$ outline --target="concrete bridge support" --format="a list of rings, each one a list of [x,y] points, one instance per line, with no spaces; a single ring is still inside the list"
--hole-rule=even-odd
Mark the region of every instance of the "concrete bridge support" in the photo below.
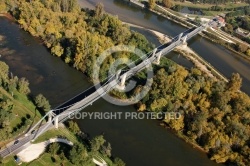
[[[117,87],[118,89],[123,90],[125,89],[125,83],[127,75],[127,73],[123,74],[123,75],[120,82]]]
[[[118,80],[121,73],[121,69],[119,69],[116,74],[116,80]]]
[[[179,33],[178,40],[179,42],[183,34],[182,32],[180,35]]]
[[[183,37],[182,42],[182,46],[180,47],[185,48],[187,47],[187,40],[186,42],[187,38],[187,35]]]
[[[54,124],[55,128],[58,129],[58,117],[60,116],[55,116],[54,119],[55,117]]]
[[[120,90],[124,90],[125,88],[125,83],[127,74],[126,73],[124,74],[123,75],[121,79],[121,81],[119,81],[120,76],[121,72],[121,70],[118,70],[116,74],[116,80],[118,83],[116,87],[116,88]]]
[[[162,51],[161,51],[157,54],[157,58],[155,62],[154,63],[154,64],[159,65],[160,64],[160,60],[162,55]]]
[[[48,115],[48,122],[50,123],[52,120],[52,114],[50,112]]]

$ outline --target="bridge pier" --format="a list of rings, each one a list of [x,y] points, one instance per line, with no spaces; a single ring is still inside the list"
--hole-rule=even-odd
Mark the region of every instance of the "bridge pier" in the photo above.
[[[121,69],[119,69],[116,74],[116,80],[118,80],[121,72]]]
[[[60,116],[55,116],[54,119],[55,117],[54,124],[55,128],[58,129],[58,117]]]
[[[186,41],[187,39],[187,35],[183,37],[182,42],[182,46],[180,47],[185,48],[187,47],[187,42]]]
[[[48,116],[48,122],[50,123],[52,120],[52,115],[53,117],[52,113],[49,113]]]
[[[181,37],[182,37],[183,33],[180,33],[178,37],[178,41],[180,41]]]
[[[121,81],[122,82],[118,83],[119,84],[115,87],[120,90],[124,90],[125,88],[125,83],[127,75],[127,73],[124,73],[124,74],[121,79]],[[118,79],[117,81],[119,81]]]
[[[154,63],[154,64],[159,65],[160,64],[160,60],[162,55],[162,51],[161,50],[157,56],[157,58],[155,62]]]

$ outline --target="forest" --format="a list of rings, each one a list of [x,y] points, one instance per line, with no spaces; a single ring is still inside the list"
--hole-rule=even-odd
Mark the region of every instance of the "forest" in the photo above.
[[[250,16],[249,18],[250,12],[250,8],[249,6],[247,7],[242,8],[244,9],[234,11],[234,12],[227,13],[225,18],[227,23],[232,25],[233,29],[237,28],[238,27],[245,29],[249,31],[250,31]]]
[[[72,0],[68,1],[64,0],[50,1],[34,0],[30,2],[16,1],[15,5],[11,0],[11,5],[6,2],[6,6],[17,20],[24,30],[29,31],[34,36],[40,37],[52,54],[59,57],[69,64],[91,77],[93,68],[93,62],[103,51],[112,46],[120,44],[127,45],[132,45],[140,49],[145,52],[147,52],[152,49],[152,44],[149,43],[144,36],[136,32],[130,31],[128,27],[119,20],[117,16],[112,16],[105,13],[102,5],[98,4],[95,10],[84,9],[80,9],[76,0]],[[107,60],[109,64],[113,62],[115,57],[132,56],[129,58],[133,59],[133,55],[122,52],[114,55]],[[13,6],[18,6],[17,8],[13,8]],[[105,71],[109,69],[106,67]]]
[[[175,111],[180,113],[184,116],[177,120],[163,119],[162,121],[179,135],[187,137],[189,141],[202,147],[208,154],[211,160],[214,160],[219,163],[225,163],[228,165],[238,165],[243,166],[250,162],[249,156],[250,154],[250,99],[248,95],[240,91],[242,80],[238,74],[233,74],[229,82],[220,81],[207,76],[199,70],[195,68],[191,69],[190,71],[174,63],[167,62],[169,63],[162,63],[155,71],[154,81],[150,91],[146,97],[142,101],[138,103],[137,107],[138,111],[168,112]]]
[[[196,68],[187,69],[169,60],[163,59],[159,66],[154,66],[154,83],[148,95],[141,100],[135,107],[140,111],[166,112],[179,111],[183,116],[178,120],[163,119],[162,122],[178,134],[187,137],[188,141],[199,146],[207,152],[211,160],[228,165],[236,165],[243,166],[250,163],[250,100],[249,96],[240,91],[242,80],[239,74],[233,74],[228,82],[225,82],[212,77],[209,77]],[[141,34],[132,31],[115,16],[110,15],[104,12],[102,4],[98,4],[94,10],[82,9],[78,6],[76,0],[58,0],[54,1],[34,0],[26,2],[5,0],[4,8],[13,15],[24,30],[28,31],[34,36],[42,38],[45,44],[54,56],[58,56],[67,63],[91,77],[93,70],[92,65],[98,55],[108,48],[112,46],[121,44],[134,46],[146,52],[150,51],[154,47]],[[123,57],[128,57],[133,60],[134,55],[123,52],[116,54],[112,54],[103,66],[103,71],[101,77],[105,77],[106,71],[116,58]],[[123,97],[128,97],[136,93],[141,90],[141,80],[132,93],[121,95]],[[143,78],[143,74],[136,76]]]

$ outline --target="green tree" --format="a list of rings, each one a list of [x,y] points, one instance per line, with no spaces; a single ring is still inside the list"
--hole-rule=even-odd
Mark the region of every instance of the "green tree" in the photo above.
[[[114,161],[114,165],[117,166],[125,166],[126,164],[119,158],[115,158]]]
[[[105,142],[105,140],[101,134],[100,136],[96,136],[96,137],[92,139],[91,144],[91,150],[94,152],[99,151],[97,150],[101,150],[100,149],[103,145]]]
[[[57,153],[60,147],[61,146],[57,143],[51,143],[49,146],[49,151],[52,155],[54,157]]]
[[[8,77],[9,70],[9,66],[4,62],[0,61],[0,84],[2,84],[7,81]]]
[[[35,98],[35,105],[39,108],[45,111],[46,112],[50,110],[50,106],[49,102],[42,94],[38,94]]]
[[[69,130],[76,134],[80,132],[80,129],[76,122],[75,122],[71,120],[71,121],[68,122],[68,124]]]
[[[25,94],[29,94],[30,92],[28,79],[27,81],[26,79],[22,77],[22,78],[18,80],[18,83],[17,88],[20,93]]]
[[[86,148],[83,145],[79,144],[74,144],[72,148],[69,153],[69,159],[71,162],[72,163],[76,165],[78,165],[88,156]]]

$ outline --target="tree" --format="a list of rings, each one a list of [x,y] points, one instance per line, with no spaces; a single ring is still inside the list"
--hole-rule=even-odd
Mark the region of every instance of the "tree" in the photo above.
[[[246,55],[250,57],[250,49],[247,49],[246,54]]]
[[[228,23],[224,26],[226,27],[223,27],[225,31],[231,34],[233,33],[233,26],[230,24]]]
[[[243,53],[247,51],[248,47],[246,44],[240,43],[236,45],[237,52],[238,51]]]
[[[242,79],[238,73],[233,73],[227,85],[229,90],[233,92],[235,92],[239,90],[242,84]]]
[[[201,20],[199,16],[196,16],[194,20],[195,22],[200,23],[201,23]]]
[[[104,11],[104,7],[102,3],[98,3],[95,7],[95,15],[98,19],[99,18],[103,15]]]
[[[154,9],[154,8],[156,4],[156,0],[148,0],[148,4],[150,9]]]
[[[98,136],[97,136],[94,138],[93,139],[91,142],[91,150],[95,152],[99,150],[100,150],[100,148],[105,142],[105,140],[102,135]]]
[[[49,102],[42,94],[38,94],[35,98],[35,105],[39,108],[44,110],[45,111],[49,111],[50,110],[50,106]]]
[[[0,12],[6,12],[6,6],[4,2],[0,2]]]
[[[23,78],[19,79],[17,87],[18,87],[18,91],[23,94],[29,94],[30,92],[28,79],[27,81],[26,79],[22,77]]]
[[[7,81],[9,70],[9,66],[4,62],[0,61],[0,84],[2,84],[2,83]]]
[[[83,145],[79,144],[74,144],[71,150],[70,151],[69,156],[69,160],[75,165],[79,165],[79,163],[80,163],[88,156],[86,148]]]
[[[80,129],[76,122],[75,122],[71,120],[71,121],[68,122],[69,130],[73,132],[75,134],[79,133],[80,131]]]
[[[162,1],[165,7],[167,8],[171,8],[173,5],[171,0],[164,0]]]
[[[58,44],[54,46],[53,46],[51,50],[52,54],[53,54],[59,57],[63,54],[64,50],[61,46],[62,45]]]
[[[51,143],[49,146],[49,151],[52,155],[54,157],[57,153],[60,147],[61,146],[57,143]]]
[[[117,166],[125,166],[126,164],[119,158],[115,158],[114,161],[114,165]]]

